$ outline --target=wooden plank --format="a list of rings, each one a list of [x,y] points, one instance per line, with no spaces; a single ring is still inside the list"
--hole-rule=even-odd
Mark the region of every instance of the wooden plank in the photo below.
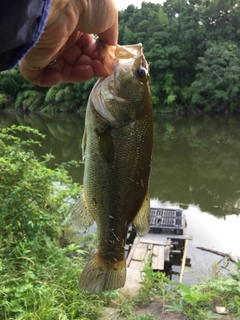
[[[169,234],[156,233],[150,232],[145,235],[140,238],[143,239],[149,238],[156,239],[154,238],[158,239],[161,239],[166,240],[164,239],[168,238]]]
[[[165,245],[164,252],[164,260],[166,261],[170,261],[170,245],[166,246]]]
[[[129,267],[131,269],[138,269],[140,271],[142,266],[142,262],[140,261],[131,260]]]
[[[141,261],[145,259],[146,253],[148,249],[148,246],[147,245],[143,246],[139,246],[139,243],[135,250],[132,257],[132,260],[136,260]]]
[[[171,235],[168,235],[168,238],[175,239],[190,240],[192,240],[192,236],[191,234],[187,234],[187,233],[183,235],[173,235],[175,234]]]
[[[176,239],[176,240],[180,239],[185,240],[187,239],[192,240],[192,235],[187,233],[186,233],[182,235],[169,234],[149,233],[144,236],[141,237],[140,240],[141,243],[148,243],[150,242],[158,244],[159,243],[160,245],[166,243],[167,239]]]
[[[159,251],[158,262],[158,266],[159,270],[163,270],[164,268],[164,258],[165,246],[159,246]]]
[[[153,250],[152,268],[152,269],[157,270],[163,270],[164,268],[164,246],[154,245]]]
[[[165,236],[163,236],[159,234],[154,234],[150,233],[140,238],[140,242],[143,243],[151,243],[155,244],[164,245],[166,244],[168,238]]]
[[[170,261],[170,252],[172,243],[171,239],[167,239],[167,243],[165,247],[164,254],[164,260],[166,261]]]
[[[157,266],[159,270],[163,270],[164,268],[164,248],[166,247],[162,246],[158,246],[158,248],[159,254],[158,252]]]
[[[152,264],[152,269],[157,269],[157,265],[158,253],[158,247],[156,244],[153,248]]]
[[[184,252],[182,260],[180,275],[179,282],[182,282],[183,280],[184,273],[186,261],[187,250],[188,246],[188,241],[190,240],[186,240],[185,243],[184,248]]]
[[[142,243],[141,244],[141,239],[140,237],[140,242],[138,242],[137,247],[138,248],[146,249],[144,248],[148,247],[148,244]]]
[[[166,243],[167,239],[186,240],[186,239],[190,240],[192,239],[192,235],[187,233],[183,235],[167,234],[166,234],[148,233],[148,234],[140,238],[140,242],[143,243],[148,243],[150,242],[158,244],[158,243],[161,245]]]
[[[126,263],[127,267],[129,266],[133,255],[136,247],[140,240],[140,237],[137,235],[134,240],[132,247],[128,256],[127,259]]]
[[[154,239],[156,240],[152,239],[144,239],[140,241],[143,243],[148,244],[149,244],[164,245],[162,246],[166,245],[166,240],[168,239],[164,240],[158,239],[160,240]]]

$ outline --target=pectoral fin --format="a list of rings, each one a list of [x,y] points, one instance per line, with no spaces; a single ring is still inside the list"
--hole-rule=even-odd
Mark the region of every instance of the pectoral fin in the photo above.
[[[86,200],[85,202],[84,189],[80,194],[80,195],[73,207],[70,214],[70,219],[72,224],[77,231],[81,233],[85,233],[90,229],[94,222],[94,220],[88,209],[87,204]]]
[[[136,229],[137,233],[141,236],[147,233],[148,233],[149,229],[150,229],[149,224],[150,226],[150,198],[148,190],[147,193],[145,197],[141,207],[138,213],[134,219],[132,223],[134,228]]]
[[[114,157],[114,145],[111,133],[111,128],[107,126],[105,126],[105,128],[101,131],[96,129],[96,132],[98,136],[98,140],[99,152],[102,157],[107,163],[111,163],[113,161]]]

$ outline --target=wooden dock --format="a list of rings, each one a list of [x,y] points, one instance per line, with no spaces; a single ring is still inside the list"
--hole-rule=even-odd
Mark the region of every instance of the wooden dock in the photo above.
[[[137,235],[134,240],[129,254],[127,257],[127,265],[129,273],[133,273],[137,270],[141,271],[145,265],[151,261],[151,266],[154,271],[165,271],[166,265],[171,267],[174,263],[174,259],[178,258],[180,267],[181,267],[180,273],[180,277],[179,281],[182,281],[183,277],[186,260],[187,249],[188,241],[192,239],[192,236],[186,232],[186,224],[185,217],[183,217],[184,221],[184,227],[181,231],[182,235],[175,234],[175,232],[165,232],[162,229],[161,233],[151,231],[146,235],[141,237]]]

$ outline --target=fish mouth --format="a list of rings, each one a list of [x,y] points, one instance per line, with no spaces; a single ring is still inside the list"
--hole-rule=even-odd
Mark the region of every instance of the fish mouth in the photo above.
[[[143,51],[142,44],[140,43],[138,44],[122,46],[117,46],[115,52],[115,54],[118,59],[122,59],[127,61],[129,59],[135,59],[141,56],[143,56]]]
[[[131,66],[140,67],[141,65],[147,69],[147,64],[144,58],[143,53],[143,47],[141,43],[132,45],[121,46],[119,45],[115,46],[111,46],[107,44],[98,38],[97,37],[96,42],[98,54],[100,58],[104,65],[104,67],[110,75],[116,67],[119,65],[123,67],[125,66],[127,67]]]
[[[138,44],[125,46],[124,47],[118,46],[117,45],[116,52],[116,56],[118,60],[118,65],[124,68],[125,67],[132,67],[132,66],[136,69],[140,67],[144,67],[144,68],[148,69],[148,65],[143,54],[143,48],[141,43]]]

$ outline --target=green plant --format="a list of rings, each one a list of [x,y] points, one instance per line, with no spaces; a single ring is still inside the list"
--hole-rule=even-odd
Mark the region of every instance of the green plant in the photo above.
[[[208,319],[219,318],[219,316],[214,314],[206,308],[209,307],[211,303],[211,297],[213,297],[213,294],[206,292],[202,292],[201,285],[195,286],[188,286],[184,284],[180,283],[178,284],[179,290],[178,288],[179,299],[175,299],[175,300],[171,306],[168,306],[167,310],[170,311],[181,312],[187,315],[190,319],[195,320]]]
[[[104,305],[107,307],[109,306],[111,302],[119,297],[119,292],[118,290],[115,290],[111,291],[106,291],[101,294],[102,297],[104,301]]]
[[[46,155],[41,162],[38,160],[30,149],[33,144],[41,144],[31,139],[23,141],[15,135],[17,132],[26,131],[37,137],[43,138],[45,137],[33,129],[25,127],[20,127],[13,126],[10,128],[3,128],[0,132],[0,168],[1,172],[0,179],[0,209],[1,213],[0,220],[0,232],[3,243],[7,244],[7,248],[17,245],[20,239],[22,243],[35,239],[37,235],[47,235],[52,239],[57,237],[61,229],[61,223],[67,215],[70,205],[69,201],[70,197],[76,197],[79,192],[80,187],[73,183],[66,170],[59,168],[51,170],[46,166],[52,155]]]
[[[232,278],[237,281],[240,281],[240,260],[238,260],[237,265],[235,270],[230,273],[231,278]]]
[[[153,298],[154,297],[160,297],[164,299],[167,297],[168,291],[168,286],[169,286],[171,282],[164,273],[160,272],[155,272],[152,270],[151,263],[151,257],[148,263],[147,263],[142,271],[142,279],[140,283],[141,287],[138,294],[136,298],[136,300],[139,304],[146,303],[150,302]]]
[[[128,319],[130,320],[155,320],[155,318],[150,315],[139,315],[141,316],[135,316]]]
[[[43,320],[68,319],[95,319],[103,305],[103,301],[96,295],[88,295],[78,290],[77,285],[77,279],[82,268],[83,260],[80,254],[70,259],[65,253],[66,250],[58,248],[50,239],[46,238],[44,243],[43,241],[39,242],[36,240],[32,246],[28,245],[28,249],[25,253],[25,256],[20,259],[14,260],[6,259],[3,263],[8,270],[1,271],[0,308],[0,319],[39,319]],[[29,257],[28,250],[32,249],[36,250]]]
[[[120,315],[126,317],[130,316],[133,312],[134,302],[133,298],[129,296],[120,296],[117,301]]]
[[[88,235],[80,245],[66,243],[61,249],[58,245],[58,240],[64,229],[66,235],[71,234],[68,225],[61,225],[69,213],[71,203],[69,199],[74,199],[80,191],[80,186],[74,183],[63,168],[49,169],[46,165],[51,156],[47,154],[42,161],[38,160],[30,149],[33,143],[39,143],[30,139],[25,142],[15,135],[19,132],[26,131],[43,139],[43,135],[30,128],[12,126],[14,127],[1,129],[0,134],[0,213],[0,320],[7,320],[15,319],[34,320],[79,319],[91,320],[96,319],[105,301],[98,296],[85,293],[78,290],[77,279],[89,254],[88,241],[91,248],[95,242],[95,236]]]
[[[240,316],[240,281],[235,279],[236,274],[234,273],[235,274],[230,274],[230,277],[213,278],[211,279],[206,283],[205,284],[205,288],[214,295],[215,299],[217,299],[219,304],[222,305],[227,308],[232,315]]]

